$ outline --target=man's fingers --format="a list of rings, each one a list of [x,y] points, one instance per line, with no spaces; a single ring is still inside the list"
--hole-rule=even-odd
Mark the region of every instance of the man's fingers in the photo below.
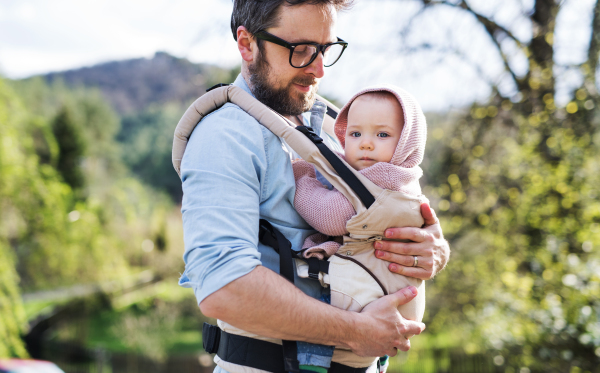
[[[405,328],[406,329],[405,333],[403,333],[405,337],[407,336],[412,337],[412,336],[421,334],[425,329],[427,327],[423,323],[415,321],[407,320],[406,322],[407,324]]]
[[[433,261],[432,256],[411,255],[397,254],[392,250],[387,251],[379,250],[375,250],[375,256],[380,259],[402,266],[409,267],[417,267],[427,269],[431,268],[433,265]],[[415,256],[417,257],[416,264],[415,263]]]
[[[408,227],[404,227],[402,228],[390,228],[386,229],[385,233],[385,237],[389,239],[400,239],[409,240],[415,242],[423,242],[429,238],[430,234],[425,230],[420,228]]]
[[[422,203],[420,207],[421,207],[421,213],[424,220],[424,226],[433,225],[439,222],[438,221],[438,220],[434,210],[430,207],[428,203]]]
[[[413,286],[408,286],[394,293],[389,295],[391,297],[396,308],[401,305],[403,305],[411,301],[418,293],[417,289]]]
[[[409,340],[406,340],[406,342],[404,342],[401,344],[399,346],[396,350],[396,354],[398,350],[400,350],[404,352],[409,351],[410,347],[411,347],[410,342]],[[392,356],[391,354],[390,356]],[[394,354],[393,356],[395,356]]]
[[[410,277],[425,280],[430,280],[433,276],[433,272],[432,268],[426,269],[418,267],[408,267],[395,264],[391,263],[388,267],[391,272],[403,275],[407,277]]]
[[[402,242],[386,241],[376,241],[374,245],[375,249],[390,253],[401,255],[408,256],[416,255],[420,257],[425,257],[432,256],[433,252],[432,248],[421,243],[410,242],[406,243]],[[378,253],[376,251],[376,256],[379,257]],[[383,259],[386,258],[380,257]]]

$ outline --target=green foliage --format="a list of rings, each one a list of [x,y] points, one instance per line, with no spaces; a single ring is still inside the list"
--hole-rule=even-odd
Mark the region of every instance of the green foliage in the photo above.
[[[19,279],[14,267],[14,254],[9,245],[12,232],[20,222],[6,220],[10,218],[11,199],[18,191],[18,180],[11,180],[8,176],[17,176],[24,179],[29,176],[19,167],[21,162],[26,164],[31,162],[16,146],[19,141],[19,128],[22,118],[19,111],[18,104],[6,86],[0,80],[0,131],[1,135],[0,140],[0,187],[0,357],[25,357],[27,354],[20,339],[20,335],[25,329],[25,316],[18,289],[18,283]]]
[[[163,249],[170,244],[166,238],[166,217],[171,210],[171,204],[165,197],[142,185],[139,181],[125,176],[124,167],[120,164],[118,146],[114,138],[120,127],[117,118],[98,93],[83,90],[72,93],[57,86],[55,91],[45,86],[32,84],[28,89],[20,88],[28,105],[27,112],[14,94],[5,93],[12,100],[6,130],[2,133],[4,157],[1,164],[0,171],[3,188],[1,230],[15,252],[22,288],[28,291],[82,283],[102,282],[127,275],[133,266],[144,266],[149,263],[146,257],[154,255],[141,250],[143,240],[152,240]],[[78,193],[74,186],[81,187],[82,179],[87,185],[84,193]],[[60,159],[69,155],[69,162]],[[67,175],[78,175],[79,180]],[[62,98],[57,100],[47,97]]]
[[[56,168],[63,178],[64,181],[74,190],[81,189],[84,185],[84,175],[80,165],[85,154],[87,144],[83,136],[83,130],[80,126],[80,123],[76,120],[72,109],[67,106],[63,106],[55,118],[52,124],[52,131],[58,146],[58,159],[56,163]]]
[[[427,174],[431,187],[426,191],[437,205],[446,235],[455,249],[451,264],[436,280],[438,293],[430,294],[435,301],[430,328],[440,330],[450,323],[462,325],[487,343],[488,347],[503,353],[508,365],[530,367],[535,370],[552,368],[565,369],[573,365],[592,370],[600,350],[600,254],[597,249],[600,245],[600,161],[600,113],[596,109],[599,99],[585,94],[593,104],[582,110],[557,109],[547,95],[545,108],[531,115],[528,101],[514,104],[495,96],[486,107],[474,105],[469,116],[458,119],[455,127],[437,128],[432,135],[440,140],[430,143],[430,162],[436,165]],[[480,347],[473,341],[464,345],[467,351],[476,352]]]
[[[485,105],[474,104],[467,113],[448,116],[441,125],[431,131],[433,139],[428,145],[428,163],[425,167],[429,186],[424,191],[438,210],[444,231],[454,250],[448,269],[437,277],[428,294],[429,329],[442,334],[450,329],[457,333],[457,344],[472,354],[488,349],[495,355],[494,363],[505,372],[598,372],[600,359],[600,164],[600,115],[596,76],[599,56],[600,2],[595,4],[586,62],[572,67],[582,79],[581,85],[571,93],[571,100],[565,106],[555,103],[556,79],[565,72],[554,64],[554,31],[562,2],[535,1],[529,14],[518,14],[536,30],[530,40],[515,39],[519,55],[527,62],[526,72],[511,70],[514,56],[502,41],[507,34],[494,15],[477,15],[477,19],[497,49],[518,93],[510,99],[502,96],[497,87]],[[456,7],[475,15],[463,0]]]
[[[3,239],[0,243],[0,358],[15,357],[26,357],[27,353],[19,336],[25,331],[25,314],[18,290],[18,276],[14,268],[14,264],[12,251]]]
[[[146,183],[157,189],[166,191],[175,201],[180,201],[182,194],[180,180],[172,165],[171,158],[172,141],[174,130],[182,114],[185,109],[178,105],[168,105],[166,106],[152,106],[134,115],[130,115],[123,118],[121,131],[117,137],[121,144],[123,161],[133,173]]]

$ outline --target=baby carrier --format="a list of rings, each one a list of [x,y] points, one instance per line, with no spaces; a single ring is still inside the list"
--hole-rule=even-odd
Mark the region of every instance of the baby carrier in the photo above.
[[[283,140],[306,161],[310,163],[339,191],[349,200],[357,213],[345,224],[349,234],[343,237],[343,244],[337,253],[326,260],[306,259],[292,249],[289,241],[266,221],[261,219],[259,238],[260,242],[275,249],[280,254],[280,274],[293,283],[295,269],[300,277],[311,278],[331,288],[331,304],[339,308],[359,312],[370,302],[410,285],[418,289],[418,296],[398,310],[407,319],[421,321],[424,310],[425,299],[424,282],[418,279],[397,275],[387,270],[388,263],[374,256],[373,241],[384,239],[383,232],[390,227],[421,227],[424,222],[420,212],[420,204],[425,201],[424,197],[415,197],[402,192],[384,189],[376,185],[350,166],[328,148],[312,128],[304,126],[294,126],[285,118],[261,103],[241,88],[229,85],[217,85],[193,103],[184,114],[177,126],[174,138],[172,160],[175,169],[180,176],[180,167],[187,142],[197,124],[205,116],[229,102],[234,103]],[[295,342],[283,341],[283,362],[274,367],[259,362],[266,346],[255,348],[260,357],[254,361],[230,364],[226,370],[237,373],[235,367],[240,367],[239,372],[260,371],[281,372],[298,371]],[[348,350],[336,349],[332,361],[350,368],[347,372],[364,372],[377,361],[377,357],[360,357]],[[219,332],[205,325],[203,341],[207,352],[218,352],[219,358],[228,361],[222,354],[227,354],[229,343],[219,339]],[[325,102],[328,107],[328,115],[335,117],[339,109],[317,95],[318,100]],[[239,334],[247,337],[252,335],[239,329]],[[228,339],[236,337],[226,332]]]

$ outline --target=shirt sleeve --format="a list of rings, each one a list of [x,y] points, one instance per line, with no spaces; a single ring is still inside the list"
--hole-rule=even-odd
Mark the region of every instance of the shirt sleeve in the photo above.
[[[261,263],[258,249],[259,207],[261,200],[261,179],[266,178],[267,162],[262,131],[258,122],[235,106],[227,105],[207,116],[197,126],[189,140],[182,162],[181,171],[183,193],[182,210],[185,250],[184,256],[185,270],[179,281],[180,286],[193,288],[198,303],[211,294],[234,280],[247,274]]]

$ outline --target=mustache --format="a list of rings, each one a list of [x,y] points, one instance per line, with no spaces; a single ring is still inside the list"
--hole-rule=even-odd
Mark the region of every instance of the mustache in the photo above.
[[[310,86],[318,84],[319,81],[314,78],[310,77],[306,76],[308,77],[301,77],[295,78],[292,82],[292,83],[301,85],[306,86]]]

